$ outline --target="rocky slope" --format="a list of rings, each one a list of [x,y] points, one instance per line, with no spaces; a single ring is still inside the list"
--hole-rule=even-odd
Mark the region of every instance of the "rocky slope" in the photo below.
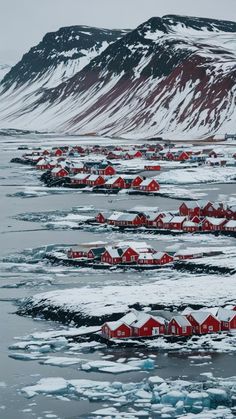
[[[6,64],[1,64],[0,62],[0,82],[3,79],[5,75],[9,72],[11,68],[10,65]]]
[[[1,125],[14,126],[21,128],[44,129],[84,134],[90,132],[109,135],[130,137],[164,135],[176,138],[206,137],[213,134],[235,130],[236,68],[236,23],[206,19],[169,15],[162,18],[152,18],[110,45],[73,76],[56,86],[29,94],[25,100],[13,104],[9,102],[9,85],[4,93],[9,106],[1,110],[2,118]],[[3,81],[3,86],[6,86],[6,77]]]

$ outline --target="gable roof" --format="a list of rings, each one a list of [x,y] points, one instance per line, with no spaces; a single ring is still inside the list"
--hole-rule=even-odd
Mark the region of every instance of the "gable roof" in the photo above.
[[[143,180],[140,185],[141,186],[148,186],[152,181],[156,181],[154,182],[158,183],[156,179],[154,178],[148,178],[144,180]]]
[[[130,326],[124,322],[123,322],[121,318],[120,320],[108,322],[104,323],[110,328],[110,330],[114,331],[118,329],[122,324],[123,326],[123,324],[129,328],[130,328]]]
[[[223,321],[227,322],[233,319],[236,315],[236,311],[223,308],[220,307],[218,310],[217,314],[217,318],[221,321]]]
[[[170,321],[175,320],[178,324],[179,326],[184,327],[191,326],[191,324],[185,316],[181,315],[176,315],[175,317],[174,315]]]
[[[109,178],[106,182],[106,185],[110,185],[114,184],[117,180],[121,178],[121,176],[117,176]]]
[[[212,313],[205,311],[200,310],[198,311],[194,311],[189,314],[195,319],[195,321],[201,325],[202,324],[206,321],[209,316],[213,316],[215,319],[219,321]]]
[[[91,175],[86,179],[90,181],[95,181],[101,177],[103,176],[99,175],[93,175],[95,174]]]
[[[122,213],[117,220],[118,221],[133,221],[137,218],[135,217],[139,217],[139,215],[134,213]]]
[[[183,223],[183,227],[195,227],[199,225],[198,223],[191,221],[184,221]]]
[[[109,253],[112,258],[119,258],[122,254],[123,253],[122,249],[111,247],[113,246],[110,246],[105,248],[105,252],[104,253],[107,251]]]
[[[157,321],[158,322],[163,325],[165,324],[165,320],[163,318],[159,317],[155,317],[151,315],[146,313],[142,313],[142,315],[139,315],[136,321],[132,323],[132,327],[139,328],[143,326],[148,320],[152,319]]]
[[[185,221],[186,219],[186,217],[184,216],[175,216],[171,219],[171,223],[181,223]]]
[[[124,212],[115,211],[109,216],[108,220],[113,221],[117,220],[123,213]]]
[[[187,208],[191,209],[200,208],[199,203],[195,201],[188,201],[190,202],[185,203],[187,202],[183,202],[180,206],[182,206],[184,204]]]
[[[80,173],[77,174],[72,177],[72,179],[81,180],[87,179],[89,176],[88,174]]]
[[[213,225],[218,226],[222,224],[222,223],[226,221],[226,219],[224,218],[218,218],[210,217],[206,217],[204,221],[202,222],[207,221]]]
[[[56,167],[52,169],[51,172],[54,173],[58,173],[62,170],[67,170],[65,168],[61,167]]]
[[[225,225],[225,227],[234,228],[236,227],[236,220],[229,220]]]

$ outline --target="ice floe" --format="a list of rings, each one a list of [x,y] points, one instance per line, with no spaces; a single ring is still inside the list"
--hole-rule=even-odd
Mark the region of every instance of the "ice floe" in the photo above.
[[[207,418],[230,419],[234,417],[231,407],[235,398],[235,391],[236,377],[232,377],[225,379],[210,377],[205,381],[164,380],[157,376],[153,376],[136,383],[124,383],[117,381],[112,382],[106,381],[97,381],[82,379],[67,380],[60,377],[41,378],[36,384],[22,388],[22,393],[29,398],[39,395],[51,396],[56,397],[62,396],[92,401],[102,401],[108,403],[107,407],[94,411],[93,415],[97,417],[101,416],[121,418],[132,417],[149,417],[153,415],[158,418]]]

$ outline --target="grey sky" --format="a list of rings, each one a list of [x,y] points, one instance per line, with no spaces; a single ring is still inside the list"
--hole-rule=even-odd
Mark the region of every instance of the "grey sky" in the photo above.
[[[181,14],[231,20],[236,21],[236,0],[0,0],[0,62],[14,61],[20,58],[24,52],[28,51],[30,47],[38,43],[46,32],[57,30],[60,27],[81,24],[102,27],[133,28],[153,16],[162,16],[166,14]]]

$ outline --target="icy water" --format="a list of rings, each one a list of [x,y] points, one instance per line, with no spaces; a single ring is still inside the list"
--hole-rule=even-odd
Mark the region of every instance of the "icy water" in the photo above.
[[[85,207],[99,209],[109,208],[116,209],[130,208],[136,205],[157,206],[166,210],[177,208],[179,204],[178,200],[163,198],[117,197],[107,197],[82,194],[75,191],[48,190],[41,185],[35,172],[31,168],[9,163],[11,158],[23,153],[17,150],[17,146],[28,141],[35,145],[38,140],[24,139],[11,139],[2,137],[0,144],[0,200],[1,204],[0,219],[0,309],[1,316],[0,365],[0,419],[55,418],[71,418],[89,417],[90,413],[103,406],[103,402],[89,402],[85,400],[69,400],[39,396],[28,400],[21,392],[21,388],[35,383],[42,377],[62,377],[68,379],[76,379],[80,378],[104,381],[138,382],[149,375],[158,375],[166,379],[182,378],[192,380],[199,380],[202,372],[213,372],[215,376],[224,377],[236,375],[236,356],[232,353],[224,354],[212,353],[210,362],[192,363],[189,357],[192,353],[182,354],[175,352],[157,354],[154,349],[144,354],[142,349],[104,349],[83,354],[83,358],[90,360],[102,359],[104,355],[111,355],[113,360],[124,358],[157,355],[155,359],[156,367],[153,371],[137,371],[115,375],[98,372],[79,371],[76,366],[60,368],[55,366],[43,365],[36,360],[26,361],[9,358],[11,353],[8,347],[14,343],[16,337],[22,337],[32,333],[56,329],[61,326],[56,323],[23,317],[16,315],[17,302],[21,299],[39,292],[72,287],[80,287],[84,285],[133,283],[142,280],[134,273],[98,273],[89,271],[79,272],[75,269],[51,267],[43,263],[31,264],[25,255],[20,261],[19,255],[26,249],[37,249],[43,253],[43,248],[50,244],[68,244],[101,239],[110,240],[118,236],[113,232],[100,233],[92,231],[49,229],[40,221],[23,221],[16,218],[19,214],[54,212],[60,210],[70,213],[72,207]],[[194,185],[194,189],[202,191],[207,199],[217,199],[235,194],[235,185]],[[170,244],[166,238],[145,237],[145,240],[150,240],[156,248],[162,248]],[[151,272],[144,275],[143,281],[151,281]],[[56,354],[65,357],[65,348]],[[42,143],[46,144],[51,140],[43,139]],[[229,239],[224,239],[224,243],[231,244]]]

